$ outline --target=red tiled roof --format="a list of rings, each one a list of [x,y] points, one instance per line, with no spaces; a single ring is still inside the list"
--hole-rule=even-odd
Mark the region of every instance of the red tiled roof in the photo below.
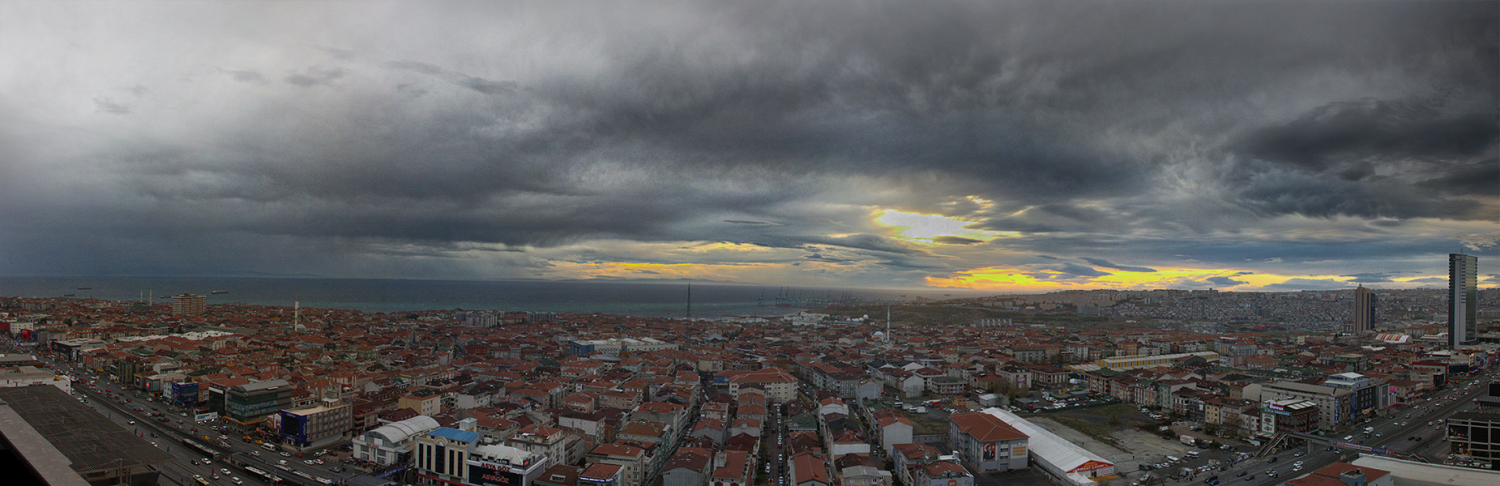
[[[960,431],[973,437],[976,441],[983,442],[1023,439],[1028,438],[1025,434],[1007,424],[998,418],[984,412],[970,412],[950,415],[949,419],[957,426]]]

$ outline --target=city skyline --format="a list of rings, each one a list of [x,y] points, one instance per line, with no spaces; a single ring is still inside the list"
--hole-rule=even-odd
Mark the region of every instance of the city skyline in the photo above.
[[[1477,288],[1500,285],[1500,75],[1500,12],[1485,2],[1150,2],[1115,4],[907,3],[549,3],[341,2],[296,3],[6,2],[0,8],[0,137],[0,275],[87,275],[314,276],[356,278],[690,281],[834,288],[950,288],[1015,293],[1094,289],[1213,288],[1230,291],[1443,288],[1446,255],[1459,251],[1478,257]]]

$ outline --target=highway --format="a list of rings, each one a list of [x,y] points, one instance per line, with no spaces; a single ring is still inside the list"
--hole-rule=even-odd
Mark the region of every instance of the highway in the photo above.
[[[230,453],[243,453],[250,465],[276,475],[286,483],[310,486],[323,486],[321,482],[298,476],[293,472],[300,472],[312,478],[321,478],[333,483],[347,482],[361,473],[345,469],[341,474],[329,470],[338,465],[336,460],[323,465],[311,465],[303,462],[309,458],[285,457],[265,450],[255,444],[243,441],[238,434],[228,437],[229,432],[212,430],[210,424],[195,424],[192,413],[167,404],[151,400],[145,395],[99,377],[94,371],[69,363],[59,363],[42,353],[39,358],[53,370],[76,378],[73,388],[75,397],[82,397],[101,414],[175,456],[178,460],[158,465],[167,484],[196,485],[193,475],[201,476],[211,484],[265,485],[271,483],[257,479],[240,467],[224,462]],[[185,437],[224,452],[219,461],[203,463],[204,455],[190,450],[181,442]],[[159,413],[168,418],[164,423],[150,413]],[[214,440],[203,440],[205,434]]]
[[[1434,392],[1429,398],[1415,401],[1410,408],[1391,408],[1389,416],[1371,419],[1368,423],[1355,424],[1346,431],[1325,436],[1321,439],[1392,450],[1401,457],[1417,451],[1439,465],[1443,458],[1429,455],[1445,441],[1445,420],[1454,413],[1475,408],[1474,399],[1488,391],[1487,383],[1496,377],[1498,369],[1478,374]],[[1223,471],[1200,473],[1188,480],[1175,481],[1161,477],[1177,468],[1149,471],[1154,478],[1145,484],[1202,484],[1215,475],[1224,484],[1254,486],[1279,484],[1338,461],[1350,461],[1358,457],[1358,450],[1333,447],[1309,441],[1303,445],[1286,449],[1264,457],[1248,459]],[[1367,438],[1363,432],[1364,427],[1374,428]],[[1268,476],[1267,471],[1276,471],[1277,477]],[[1303,466],[1295,470],[1294,465],[1300,461]]]

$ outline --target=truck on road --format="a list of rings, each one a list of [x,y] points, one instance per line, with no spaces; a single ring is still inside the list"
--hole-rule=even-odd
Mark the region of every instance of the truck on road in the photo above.
[[[1186,435],[1181,435],[1179,439],[1181,443],[1191,446],[1196,445],[1196,440],[1194,437]]]

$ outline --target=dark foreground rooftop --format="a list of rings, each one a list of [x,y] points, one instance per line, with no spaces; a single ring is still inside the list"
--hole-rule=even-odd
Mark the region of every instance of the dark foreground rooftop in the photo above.
[[[174,460],[174,456],[152,445],[56,387],[41,385],[0,389],[0,399],[66,458],[71,462],[70,467],[81,475],[108,469],[133,468]]]

